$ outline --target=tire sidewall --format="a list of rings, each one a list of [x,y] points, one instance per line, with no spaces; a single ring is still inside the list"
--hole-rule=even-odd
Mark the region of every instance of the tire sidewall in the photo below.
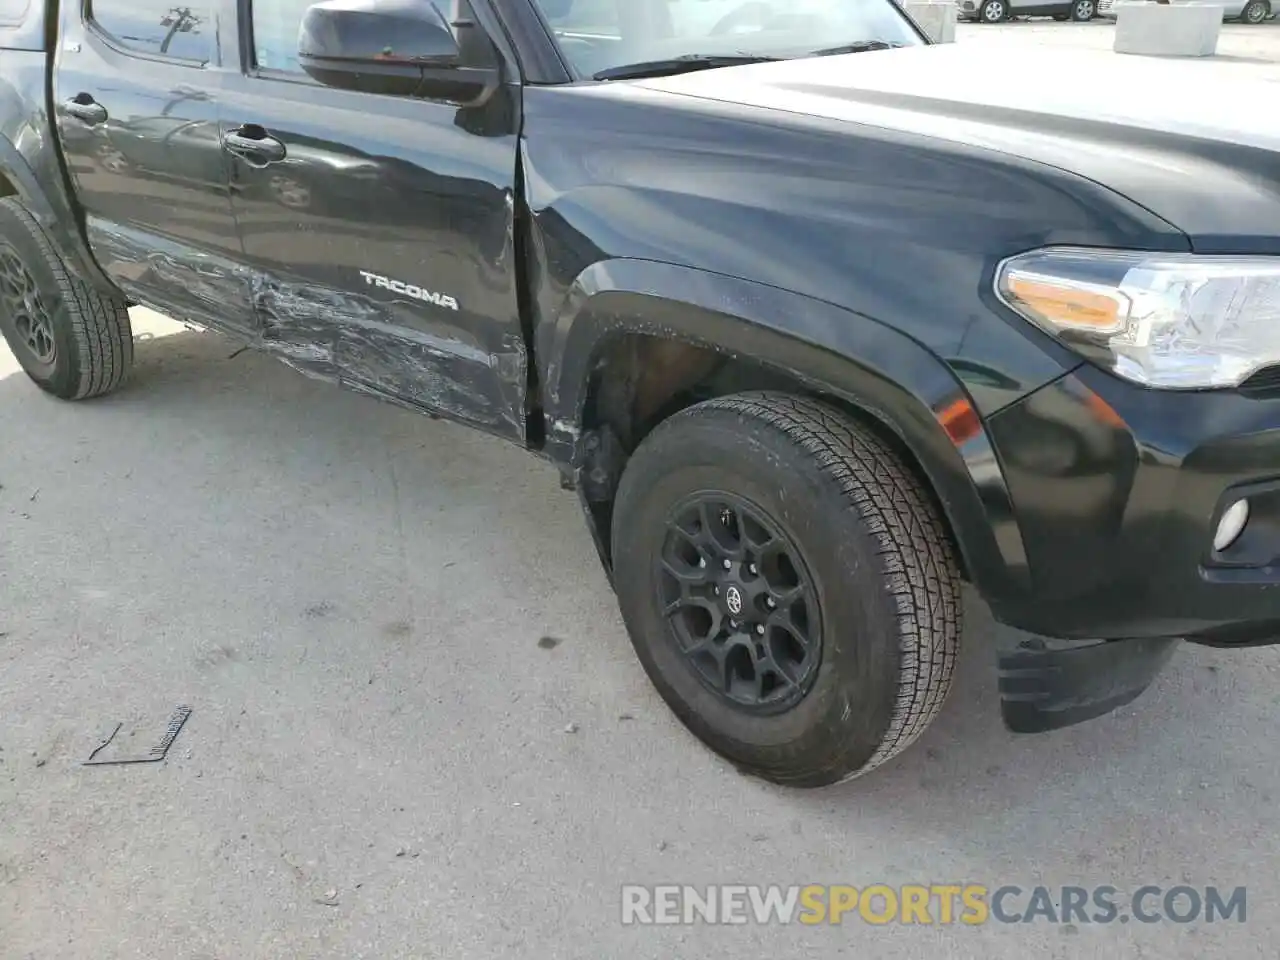
[[[66,300],[54,274],[47,254],[38,240],[32,236],[29,227],[6,204],[0,203],[0,246],[7,245],[11,247],[37,284],[41,298],[50,314],[55,353],[52,365],[41,364],[19,338],[11,317],[4,311],[0,311],[0,328],[23,369],[34,382],[45,390],[60,396],[73,396],[79,384],[81,364],[79,345],[72,331]]]
[[[643,466],[624,475],[615,511],[614,576],[621,609],[638,656],[663,698],[692,731],[731,759],[749,759],[754,768],[769,768],[808,754],[830,754],[830,739],[838,736],[852,766],[861,767],[876,751],[889,728],[899,680],[899,626],[875,546],[840,487],[785,436],[760,424],[749,434],[738,415],[719,410],[701,411],[677,432],[664,425],[647,440]],[[681,652],[659,607],[657,561],[665,536],[669,509],[689,494],[702,490],[728,491],[759,506],[794,542],[814,586],[822,622],[822,654],[817,676],[805,699],[779,715],[760,715],[734,706],[704,684]]]

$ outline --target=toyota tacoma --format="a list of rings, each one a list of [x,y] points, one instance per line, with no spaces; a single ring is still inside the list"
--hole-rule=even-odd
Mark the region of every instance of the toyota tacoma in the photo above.
[[[1007,726],[1028,733],[1093,718],[1139,696],[1180,640],[1232,647],[1280,640],[1280,137],[1263,83],[1103,52],[932,44],[892,0],[232,0],[0,1],[0,327],[26,373],[45,392],[72,401],[106,394],[123,384],[134,355],[128,308],[136,304],[239,338],[310,375],[499,436],[553,462],[579,499],[639,659],[661,696],[694,734],[746,772],[796,787],[832,783],[870,770],[906,748],[937,715],[954,677],[965,581],[1009,630],[971,641],[991,647]]]

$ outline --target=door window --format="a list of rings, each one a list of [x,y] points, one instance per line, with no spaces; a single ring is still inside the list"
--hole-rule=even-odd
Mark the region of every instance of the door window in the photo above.
[[[256,65],[263,69],[291,72],[301,72],[296,58],[298,35],[303,14],[317,0],[256,0],[252,4],[252,19],[253,43]]]
[[[88,13],[90,22],[117,44],[124,48],[161,56],[206,62],[211,59],[214,25],[208,6],[172,3],[168,0],[91,0]]]

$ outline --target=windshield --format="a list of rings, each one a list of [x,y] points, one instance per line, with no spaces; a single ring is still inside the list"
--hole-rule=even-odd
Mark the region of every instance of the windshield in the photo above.
[[[566,59],[585,77],[608,74],[628,65],[652,63],[680,58],[785,58],[805,56],[873,41],[891,45],[910,45],[922,42],[889,0],[535,0],[552,30]]]

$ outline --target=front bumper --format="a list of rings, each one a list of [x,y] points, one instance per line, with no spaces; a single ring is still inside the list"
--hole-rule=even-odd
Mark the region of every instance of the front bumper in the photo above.
[[[1143,389],[1087,365],[992,416],[987,425],[1009,493],[1026,559],[1026,569],[1011,579],[1023,585],[989,601],[1000,622],[1043,636],[1079,639],[1180,637],[1203,643],[1230,646],[1280,642],[1280,386],[1253,391],[1174,392]],[[1213,549],[1213,533],[1224,509],[1241,496],[1250,497],[1251,517],[1242,536],[1220,554]]]

